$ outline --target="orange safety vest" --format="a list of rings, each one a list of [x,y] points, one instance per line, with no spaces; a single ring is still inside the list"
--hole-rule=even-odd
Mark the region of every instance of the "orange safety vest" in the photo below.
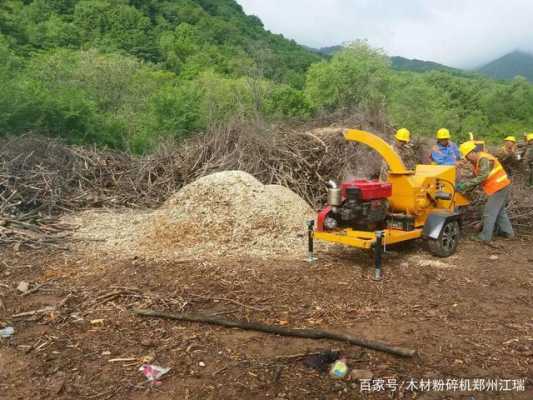
[[[511,184],[511,180],[508,178],[507,174],[497,158],[488,153],[480,152],[479,155],[480,155],[475,167],[474,170],[475,175],[479,175],[479,164],[481,159],[485,158],[493,162],[493,167],[491,171],[486,179],[482,184],[483,190],[487,195],[491,195],[506,187]]]

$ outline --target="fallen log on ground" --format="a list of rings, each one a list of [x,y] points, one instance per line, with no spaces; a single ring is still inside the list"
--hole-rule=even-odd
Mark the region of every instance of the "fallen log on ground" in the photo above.
[[[133,312],[138,315],[144,316],[183,321],[204,323],[239,329],[256,331],[284,336],[314,339],[328,339],[338,341],[347,342],[362,347],[392,354],[403,357],[411,357],[416,354],[416,350],[396,346],[392,346],[382,342],[369,340],[355,337],[345,333],[340,333],[317,329],[296,329],[264,324],[262,323],[233,320],[229,320],[201,314],[193,313],[170,313],[147,309],[134,309]]]

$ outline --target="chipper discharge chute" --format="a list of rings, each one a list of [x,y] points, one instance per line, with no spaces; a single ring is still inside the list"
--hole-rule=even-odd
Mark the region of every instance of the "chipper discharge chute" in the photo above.
[[[448,257],[456,251],[460,234],[460,220],[459,207],[469,204],[468,200],[455,190],[456,170],[455,166],[417,165],[415,171],[407,170],[400,157],[389,144],[374,134],[359,130],[346,130],[343,135],[347,140],[365,144],[380,154],[389,166],[388,182],[352,179],[338,184],[333,181],[328,182],[328,205],[318,213],[316,221],[309,221],[309,246],[310,258],[313,258],[313,239],[346,245],[362,249],[373,250],[376,268],[375,279],[381,279],[381,257],[384,246],[421,238],[427,239],[430,252],[438,257]]]

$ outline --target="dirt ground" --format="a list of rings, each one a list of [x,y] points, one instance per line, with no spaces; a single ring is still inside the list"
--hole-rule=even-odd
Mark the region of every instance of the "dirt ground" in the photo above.
[[[141,258],[92,260],[81,258],[72,252],[12,252],[1,248],[0,269],[0,325],[11,325],[17,330],[10,339],[0,339],[0,398],[5,399],[325,399],[505,399],[532,400],[533,394],[533,237],[511,241],[497,241],[494,248],[463,240],[458,253],[449,259],[434,259],[425,252],[421,242],[387,252],[384,265],[385,279],[379,283],[372,281],[371,259],[365,254],[355,250],[318,248],[319,261],[312,266],[298,256],[282,254],[275,258],[230,257],[215,259],[186,258],[175,261],[152,263]],[[203,312],[231,319],[242,319],[293,327],[320,327],[416,349],[417,357],[406,359],[333,341],[289,338],[206,325],[139,317],[130,312],[134,307],[173,311]],[[354,377],[338,380],[307,366],[299,355],[337,348],[347,359],[350,368],[371,371],[373,391],[365,390]],[[524,380],[524,390],[490,390],[465,392],[453,391],[411,391],[409,380],[469,379],[472,386],[475,379]],[[159,385],[148,385],[138,367],[145,361],[172,368]],[[22,280],[40,288],[24,296],[16,289]],[[379,391],[378,379],[387,381],[387,391]],[[14,316],[36,310],[40,312]]]

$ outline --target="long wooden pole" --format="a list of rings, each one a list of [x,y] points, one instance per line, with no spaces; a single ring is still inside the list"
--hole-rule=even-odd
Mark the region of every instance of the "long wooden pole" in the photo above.
[[[405,357],[411,357],[416,354],[416,350],[396,346],[392,346],[382,342],[358,338],[348,334],[329,331],[318,329],[296,329],[264,324],[256,322],[251,322],[235,320],[229,320],[212,316],[194,313],[170,313],[147,309],[134,309],[133,312],[138,315],[144,316],[183,321],[204,323],[232,328],[236,328],[292,337],[297,337],[313,339],[328,339],[338,341],[347,342],[358,346]]]

